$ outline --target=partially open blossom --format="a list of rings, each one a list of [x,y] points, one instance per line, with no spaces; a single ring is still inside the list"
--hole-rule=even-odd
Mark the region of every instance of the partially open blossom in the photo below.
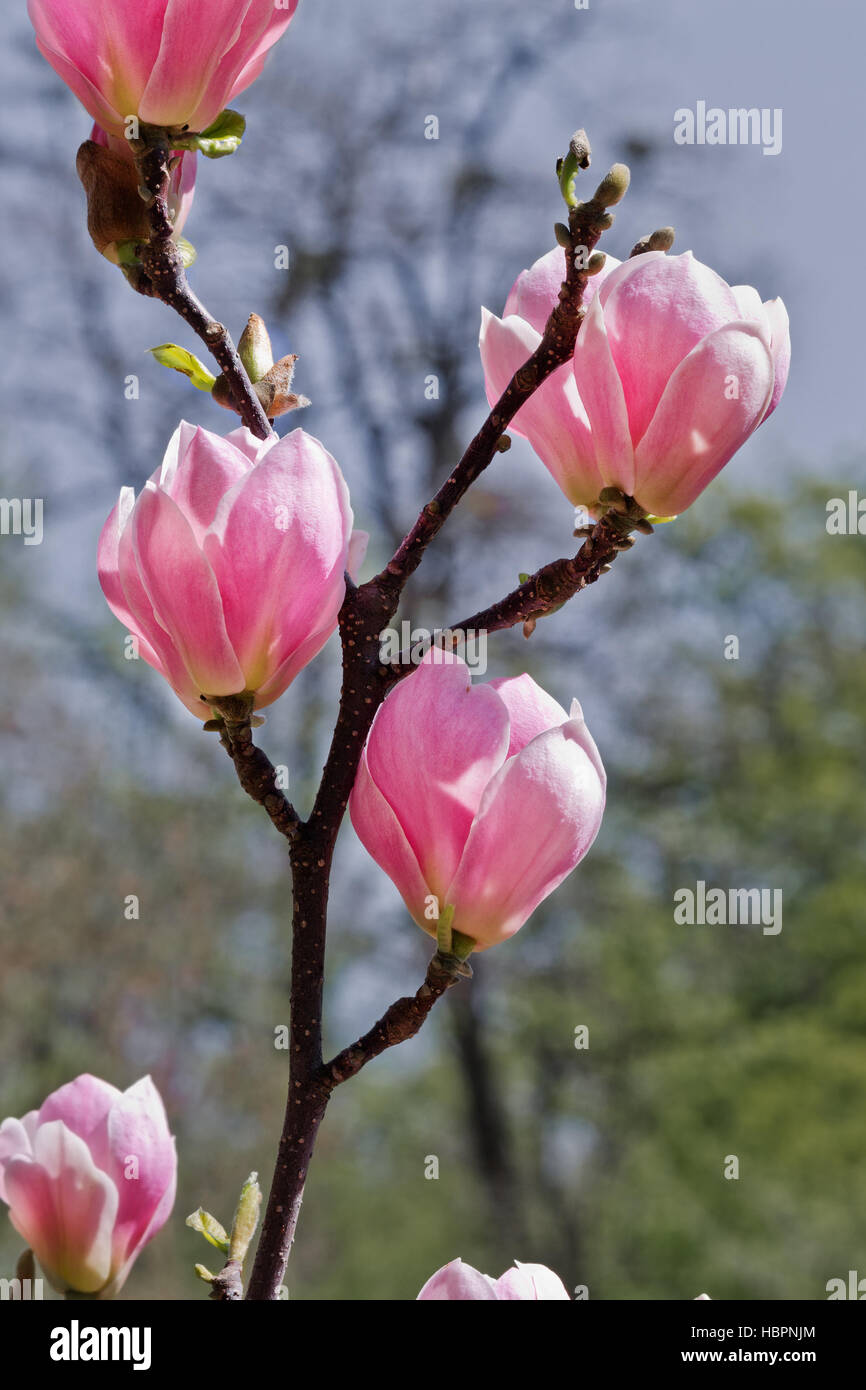
[[[298,6],[294,0],[171,0],[27,0],[40,51],[101,127],[113,135],[123,136],[125,117],[136,116],[144,123],[165,127],[184,126],[198,132],[210,126],[223,109],[260,75],[267,52],[285,30]]]
[[[440,1300],[468,1301],[472,1300],[507,1301],[569,1300],[569,1295],[559,1276],[545,1266],[537,1264],[525,1264],[515,1261],[515,1265],[496,1280],[478,1271],[457,1258],[439,1270],[426,1282],[415,1301]]]
[[[11,1222],[38,1259],[47,1278],[56,1289],[104,1299],[117,1295],[142,1247],[165,1225],[175,1200],[177,1160],[161,1097],[148,1076],[124,1092],[86,1073],[51,1094],[40,1107],[20,1119],[7,1118],[0,1127],[0,1198],[8,1204]]]
[[[776,406],[786,383],[790,354],[788,317],[781,299],[763,303],[752,286],[731,286],[688,252],[675,256],[652,250],[621,264],[609,256],[601,275],[590,279],[584,301],[589,310],[579,333],[573,362],[557,369],[516,416],[511,428],[527,438],[571,502],[597,515],[599,491],[608,485],[620,488],[648,512],[668,517],[687,508]],[[557,299],[563,272],[563,253],[558,247],[520,276],[508,299],[503,320],[482,311],[481,350],[489,400],[496,401],[512,375],[538,345],[547,318]]]
[[[468,666],[455,654],[433,647],[415,671],[386,698],[373,723],[350,800],[351,819],[364,846],[395,883],[416,923],[435,937],[438,924],[430,910],[431,897],[442,911],[453,906],[452,927],[484,949],[512,936],[585,855],[599,831],[604,805],[606,778],[600,757],[575,700],[569,715],[527,675],[472,686]]]
[[[97,250],[113,263],[119,263],[123,243],[147,240],[151,231],[148,210],[138,191],[140,180],[128,141],[122,137],[110,136],[95,124],[90,139],[80,146],[77,157],[77,169],[88,199],[88,230]],[[177,153],[178,163],[171,173],[167,203],[174,227],[173,241],[179,239],[193,202],[195,188],[197,155],[193,150]]]
[[[211,713],[201,697],[254,694],[254,708],[262,708],[277,699],[333,633],[345,590],[344,573],[361,563],[367,536],[353,533],[348,491],[336,462],[318,441],[299,428],[280,441],[275,435],[262,442],[243,427],[224,438],[183,422],[172,438],[164,460],[136,499],[133,488],[124,488],[99,540],[99,579],[112,611],[138,640],[139,654],[164,676],[187,707],[203,719]]]

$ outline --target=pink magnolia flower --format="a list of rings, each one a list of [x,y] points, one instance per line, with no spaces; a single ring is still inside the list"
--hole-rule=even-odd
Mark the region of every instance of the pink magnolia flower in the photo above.
[[[235,96],[244,90],[260,75],[267,52],[286,29],[296,10],[297,0],[171,0],[27,0],[40,51],[97,122],[112,135],[123,136],[125,118],[134,114],[147,124],[170,127],[188,125],[193,131],[206,129]]]
[[[684,511],[775,408],[784,390],[790,358],[788,316],[781,299],[763,303],[752,286],[731,286],[688,252],[675,256],[650,251],[621,264],[609,256],[601,275],[590,279],[585,300],[589,310],[579,334],[573,361],[556,370],[517,415],[510,428],[526,437],[571,502],[597,514],[600,489],[617,485],[650,513],[667,517]],[[558,247],[521,275],[509,295],[502,321],[483,309],[480,345],[489,401],[496,402],[513,374],[537,346],[562,280],[563,253]]]
[[[457,1258],[439,1270],[426,1282],[415,1301],[440,1300],[456,1300],[460,1301],[479,1300],[497,1301],[516,1300],[532,1301],[543,1300],[569,1300],[570,1296],[560,1278],[547,1267],[537,1264],[525,1264],[515,1261],[515,1266],[495,1280]]]
[[[111,610],[138,640],[140,655],[164,676],[186,706],[201,718],[210,714],[201,697],[254,692],[256,709],[275,701],[333,633],[345,590],[344,574],[361,563],[367,536],[353,530],[348,491],[336,462],[316,439],[299,428],[282,439],[259,440],[243,427],[224,438],[183,422],[174,434],[164,459],[136,500],[133,488],[124,488],[99,540],[99,579]]]
[[[61,1292],[72,1291],[102,1299],[114,1297],[122,1287],[138,1254],[163,1226],[171,1212],[175,1196],[177,1160],[162,1101],[149,1076],[123,1091],[86,1073],[51,1094],[40,1107],[20,1119],[7,1118],[0,1127],[0,1198],[8,1204],[13,1226],[32,1249],[52,1285]]]
[[[364,846],[396,884],[415,922],[434,937],[438,927],[429,910],[432,895],[440,911],[454,907],[453,928],[476,941],[479,951],[511,937],[586,854],[600,829],[607,777],[576,700],[569,715],[527,675],[472,686],[468,668],[458,655],[433,647],[416,670],[389,694],[375,717],[350,799],[351,819]]]

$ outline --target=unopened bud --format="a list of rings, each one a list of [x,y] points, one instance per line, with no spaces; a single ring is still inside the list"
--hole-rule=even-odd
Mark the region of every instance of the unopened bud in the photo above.
[[[605,207],[612,206],[621,201],[628,189],[630,181],[630,172],[626,164],[618,163],[613,165],[608,173],[599,185],[594,195],[594,200]]]
[[[666,251],[670,250],[674,243],[675,239],[675,229],[669,226],[658,229],[649,236],[649,245],[648,249],[653,250]]]
[[[573,241],[569,230],[567,226],[560,222],[556,222],[554,230],[557,243],[567,251],[573,250]]]
[[[585,129],[581,128],[575,132],[570,141],[569,152],[575,161],[578,168],[585,169],[589,167],[591,162],[591,149],[589,140]]]
[[[593,276],[599,273],[604,267],[607,258],[604,252],[594,252],[589,259],[586,269],[587,276]]]
[[[250,317],[238,344],[239,355],[252,383],[258,382],[274,365],[273,353],[270,338],[264,320],[254,312]]]
[[[229,1252],[229,1259],[238,1261],[242,1265],[257,1226],[262,1199],[262,1193],[258,1181],[256,1172],[252,1172],[242,1188],[233,1224]]]
[[[674,243],[675,237],[674,227],[664,227],[640,239],[630,253],[630,258],[651,251],[659,251],[666,252],[670,250]]]

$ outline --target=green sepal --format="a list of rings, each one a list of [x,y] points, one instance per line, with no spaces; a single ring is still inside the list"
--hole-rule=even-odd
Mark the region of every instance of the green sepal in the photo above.
[[[196,1211],[186,1218],[186,1225],[204,1236],[207,1241],[215,1248],[228,1256],[230,1245],[229,1237],[221,1223],[203,1208],[199,1207]]]
[[[236,152],[242,141],[246,125],[245,117],[238,112],[227,107],[206,130],[172,138],[172,148],[195,150],[212,159],[221,158]]]
[[[161,365],[179,372],[187,377],[197,389],[208,393],[212,392],[216,379],[194,354],[173,343],[165,343],[149,350]]]

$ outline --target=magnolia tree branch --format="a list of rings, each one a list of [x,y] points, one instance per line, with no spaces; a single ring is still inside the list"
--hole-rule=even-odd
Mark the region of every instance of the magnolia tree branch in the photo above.
[[[278,1299],[293,1239],[316,1135],[332,1091],[383,1051],[417,1034],[438,999],[466,970],[437,951],[417,994],[397,1000],[365,1035],[324,1065],[322,1045],[322,1008],[329,881],[333,851],[366,739],[377,711],[391,686],[409,671],[381,664],[380,634],[396,614],[403,588],[430,544],[471,485],[507,445],[502,434],[519,409],[555,369],[571,359],[583,317],[582,297],[593,266],[589,256],[611,219],[601,199],[570,207],[568,228],[559,228],[564,250],[564,281],[538,348],[514,376],[451,475],[427,505],[385,569],[359,588],[349,582],[339,617],[343,664],[343,681],[338,716],[326,764],[310,818],[295,825],[290,847],[294,897],[289,1086],[284,1123],[260,1241],[246,1296],[250,1300]],[[627,540],[634,519],[611,520],[609,514],[598,523],[575,559],[553,562],[489,613],[492,629],[546,612],[594,580]],[[581,168],[589,163],[587,144]],[[487,614],[471,621],[477,628]]]
[[[159,299],[177,312],[203,341],[222,370],[229,386],[233,404],[243,423],[260,439],[267,439],[273,431],[226,327],[213,318],[190,289],[180,252],[172,238],[174,229],[168,209],[171,151],[162,145],[150,146],[145,141],[132,141],[131,145],[140,177],[142,191],[147,193],[151,234],[148,242],[139,249],[143,272],[131,281],[139,292]]]
[[[443,955],[437,951],[431,959],[424,982],[414,996],[406,996],[397,1000],[374,1026],[355,1043],[344,1049],[320,1070],[319,1076],[330,1091],[359,1072],[368,1062],[388,1049],[415,1036],[422,1026],[438,999],[463,975],[469,974],[468,967],[456,968],[454,959]]]

